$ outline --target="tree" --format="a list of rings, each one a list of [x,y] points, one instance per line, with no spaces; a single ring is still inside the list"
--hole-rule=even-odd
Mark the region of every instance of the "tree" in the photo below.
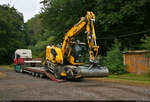
[[[101,35],[98,35],[98,38],[102,39],[100,43],[100,45],[105,45],[103,46],[104,48],[102,49],[108,50],[109,47],[111,47],[112,40],[116,38],[121,39],[122,46],[122,50],[125,47],[132,50],[133,49],[138,49],[139,47],[138,45],[141,43],[140,40],[143,36],[143,34],[134,35],[131,33],[141,32],[149,29],[150,27],[150,19],[149,21],[150,14],[149,12],[150,8],[149,4],[150,4],[149,0],[108,0],[97,0],[97,4],[96,8],[97,12],[97,17],[100,24],[98,28],[97,33]],[[131,34],[128,36],[126,35]],[[129,43],[126,43],[127,42]]]
[[[24,37],[24,26],[23,15],[17,11],[14,7],[10,7],[9,5],[0,5],[0,35],[1,40],[0,41],[0,64],[7,64],[12,62],[13,61],[14,51],[19,48],[25,48]]]
[[[44,29],[43,25],[41,21],[40,14],[36,15],[32,18],[30,20],[29,19],[27,23],[25,23],[25,27],[26,39],[26,44],[29,45],[34,45],[39,41],[44,38],[45,38],[44,35]]]
[[[110,72],[110,73],[115,74],[121,74],[126,72],[125,69],[125,65],[123,63],[123,55],[120,50],[121,44],[116,38],[114,41],[114,45],[113,43],[112,48],[109,49],[109,51],[107,51],[107,54],[102,63],[103,65],[107,66]]]
[[[43,2],[44,6],[42,16],[43,25],[44,25],[47,30],[48,28],[49,36],[54,35],[56,39],[56,43],[59,43],[63,41],[63,39],[62,39],[67,31],[76,23],[80,20],[80,17],[85,16],[86,12],[87,11],[89,10],[94,12],[94,8],[96,4],[97,3],[92,1],[94,0],[43,0],[44,4]]]
[[[142,42],[141,47],[143,49],[150,51],[150,36],[145,36],[145,39],[141,39]],[[150,57],[150,53],[148,53],[147,56]]]

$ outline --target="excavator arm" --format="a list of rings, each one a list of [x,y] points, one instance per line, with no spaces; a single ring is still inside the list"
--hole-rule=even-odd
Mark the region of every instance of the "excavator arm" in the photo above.
[[[81,63],[75,63],[74,60],[73,56],[71,56],[71,51],[72,49],[68,46],[72,46],[69,44],[74,41],[74,37],[79,34],[79,33],[85,29],[86,29],[87,38],[89,47],[90,62],[92,63],[96,63],[97,62],[97,58],[96,58],[98,54],[98,50],[99,46],[97,46],[96,42],[95,27],[94,29],[95,16],[93,12],[91,12],[87,11],[87,13],[85,17],[81,17],[80,21],[76,24],[69,30],[65,36],[62,46],[62,51],[63,55],[67,56],[69,62],[74,65],[83,64]]]
[[[87,19],[86,32],[87,30],[86,34],[87,32],[87,36],[89,48],[90,62],[93,63],[97,63],[97,59],[98,51],[99,46],[97,46],[96,40],[95,27],[94,29],[95,16],[93,12],[87,12],[86,19]]]

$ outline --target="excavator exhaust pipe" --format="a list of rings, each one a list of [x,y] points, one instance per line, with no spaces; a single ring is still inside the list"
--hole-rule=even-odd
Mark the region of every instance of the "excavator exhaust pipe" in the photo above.
[[[86,77],[105,77],[109,75],[109,71],[107,67],[104,67],[99,65],[95,65],[91,67],[88,65],[86,66],[78,66],[78,71],[79,75],[80,75],[85,78]]]

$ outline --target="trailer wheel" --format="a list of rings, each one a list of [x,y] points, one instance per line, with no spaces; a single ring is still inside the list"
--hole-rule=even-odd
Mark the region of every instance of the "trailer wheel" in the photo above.
[[[43,78],[43,74],[40,74],[40,78]]]
[[[35,72],[32,72],[32,75],[35,76]]]
[[[35,73],[35,76],[38,77],[39,75],[39,73]]]

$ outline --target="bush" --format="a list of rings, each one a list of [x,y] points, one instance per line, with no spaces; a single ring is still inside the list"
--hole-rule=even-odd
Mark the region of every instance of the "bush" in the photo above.
[[[145,39],[142,39],[140,40],[144,43],[141,44],[141,48],[146,50],[150,51],[150,37],[149,36],[145,36]],[[145,56],[150,57],[150,53],[149,53]]]
[[[33,58],[40,57],[44,59],[45,59],[45,56],[46,46],[50,44],[50,43],[53,43],[55,38],[52,36],[50,37],[48,37],[46,41],[39,41],[34,45],[28,46],[28,48],[32,50]],[[51,44],[51,45],[52,45],[53,44]]]
[[[121,45],[117,39],[116,40],[115,38],[114,43],[110,49],[111,50],[107,51],[107,53],[106,57],[103,58],[102,64],[105,66],[107,66],[111,74],[121,74],[126,72],[125,67],[125,65],[123,63],[123,56],[120,50],[120,47]]]
[[[150,78],[150,70],[148,70],[148,74],[147,74]]]

